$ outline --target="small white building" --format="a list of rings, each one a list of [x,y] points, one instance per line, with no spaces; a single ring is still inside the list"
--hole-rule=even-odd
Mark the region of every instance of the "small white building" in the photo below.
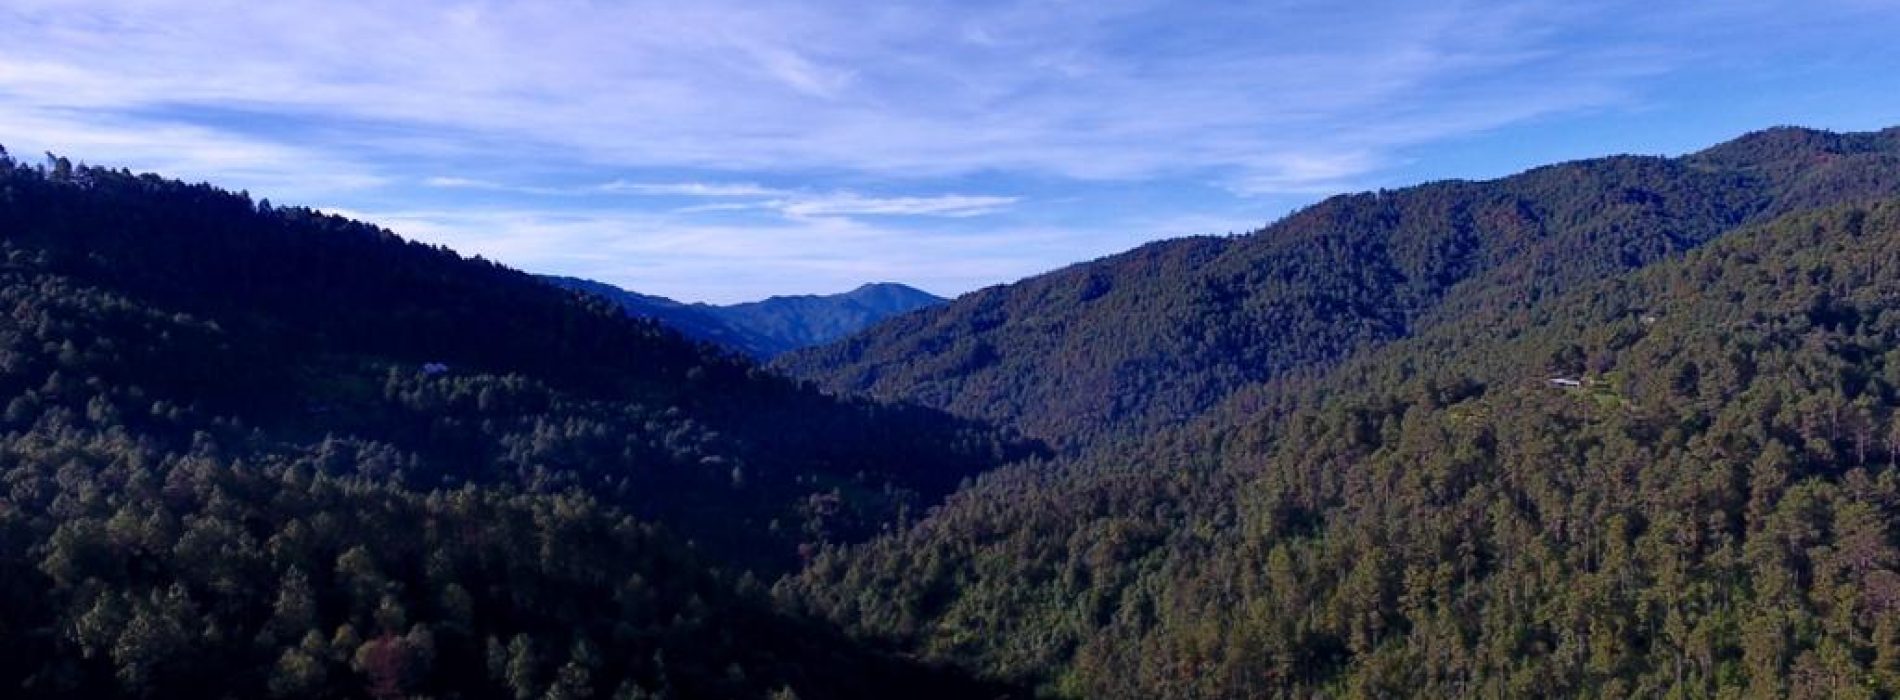
[[[1554,377],[1547,380],[1547,382],[1550,386],[1558,388],[1579,388],[1583,386],[1583,382],[1579,379],[1566,377]]]

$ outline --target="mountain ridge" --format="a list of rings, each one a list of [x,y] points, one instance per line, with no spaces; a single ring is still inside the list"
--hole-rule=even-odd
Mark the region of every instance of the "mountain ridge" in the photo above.
[[[1900,357],[1891,341],[1900,330],[1900,197],[1784,213],[1668,258],[1532,299],[1493,294],[1409,337],[1363,348],[1330,368],[1284,373],[1226,396],[1216,408],[1128,445],[988,472],[917,526],[857,546],[830,549],[778,593],[866,638],[894,640],[926,657],[1029,683],[1052,697],[1469,696],[1647,696],[1876,697],[1900,691],[1900,550],[1893,535],[1900,492]]]
[[[1447,180],[1393,190],[1332,196],[1248,235],[1168,240],[963,296],[946,305],[893,319],[831,344],[787,353],[774,366],[836,392],[901,398],[1020,429],[1080,449],[1095,443],[1110,444],[1197,416],[1237,388],[1280,373],[1315,368],[1358,347],[1383,343],[1498,294],[1535,298],[1695,247],[1738,226],[1797,210],[1900,193],[1900,129],[1845,135],[1784,127],[1754,133],[1683,157],[1615,156],[1544,166],[1486,181]]]
[[[775,295],[762,300],[723,305],[680,302],[664,297],[629,291],[609,284],[579,278],[544,275],[539,278],[551,284],[604,297],[634,316],[657,320],[691,337],[726,347],[763,361],[793,350],[835,340],[884,319],[942,303],[948,300],[899,283],[875,281],[838,294]]]
[[[0,153],[0,368],[0,670],[0,683],[19,697],[783,697],[996,696],[1010,691],[860,644],[774,606],[760,583],[800,566],[813,549],[898,527],[980,470],[1040,452],[1035,446],[926,409],[826,396],[591,297],[562,291],[512,269],[304,207],[275,207],[214,187],[55,161],[39,168]]]
[[[1250,235],[1162,240],[887,320],[862,334],[779,362],[825,383],[789,378],[608,301],[366,224],[198,185],[58,162],[38,168],[0,161],[0,425],[0,681],[30,697],[156,697],[212,690],[239,696],[997,697],[1544,696],[1891,697],[1900,691],[1900,128],[1850,135],[1780,127],[1679,157],[1617,156],[1545,166],[1507,177],[1331,197]],[[859,397],[859,388],[960,413]]]

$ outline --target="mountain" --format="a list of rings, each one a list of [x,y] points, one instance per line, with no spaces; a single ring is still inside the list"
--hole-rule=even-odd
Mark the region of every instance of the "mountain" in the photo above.
[[[700,303],[686,304],[666,298],[627,291],[605,283],[570,277],[542,276],[543,280],[559,287],[593,294],[613,302],[630,315],[656,320],[688,336],[729,348],[763,361],[789,351],[833,341],[891,317],[943,303],[947,300],[907,286],[893,283],[869,283],[849,292],[831,295],[774,296],[761,301],[722,306]]]
[[[324,696],[631,697],[854,697],[999,695],[1003,690],[842,638],[828,627],[775,608],[762,584],[799,566],[813,550],[898,528],[981,470],[1041,453],[1039,446],[927,409],[826,396],[592,298],[542,284],[529,275],[306,208],[282,208],[214,188],[54,160],[33,168],[0,155],[0,444],[0,683],[12,697]]]
[[[580,278],[552,276],[539,276],[542,280],[555,286],[596,296],[611,302],[629,316],[655,321],[688,337],[737,351],[749,357],[764,359],[777,353],[775,341],[751,330],[731,324],[719,316],[714,306],[702,304],[687,304],[663,297],[636,293],[608,284]]]
[[[1486,303],[1525,303],[1690,250],[1738,227],[1818,206],[1864,200],[1900,191],[1900,129],[1850,135],[1780,127],[1680,158],[1621,156],[1554,165],[1486,182],[1446,181],[1402,189],[1333,197],[1246,236],[1168,240],[1008,285],[979,290],[942,306],[890,320],[836,343],[791,353],[775,361],[779,368],[834,391],[908,400],[1007,425],[1072,449],[1122,442],[1193,418],[1240,388],[1287,374],[1322,371],[1350,353],[1396,340]]]
[[[1414,333],[1235,390],[1193,419],[1112,449],[990,471],[917,525],[859,546],[827,549],[777,596],[854,631],[987,676],[1033,683],[1048,697],[1893,697],[1900,689],[1900,350],[1900,198],[1779,214],[1682,253],[1643,254],[1644,267],[1555,284],[1550,277],[1483,277],[1488,287],[1457,289],[1458,307],[1410,317]],[[1642,161],[1694,183],[1744,162],[1747,174],[1697,200],[1753,202],[1740,217],[1858,194],[1848,183],[1892,183],[1891,174],[1836,146],[1893,138],[1772,132],[1679,161]],[[1601,163],[1534,172],[1574,183],[1577,199],[1649,199],[1591,174]],[[1615,250],[1705,226],[1664,219],[1597,240]],[[1455,218],[1385,239],[1397,248],[1436,238]],[[1115,259],[1120,265],[1196,269],[1148,251]],[[1593,269],[1605,260],[1585,246],[1556,261]],[[1491,258],[1482,267],[1540,269],[1533,259]],[[1255,244],[1233,241],[1162,245],[1163,251]],[[949,311],[882,327],[930,327]],[[1321,211],[1365,206],[1354,198],[1321,206]],[[1759,182],[1789,175],[1766,198]],[[1061,289],[1045,278],[1029,289]]]
[[[836,340],[888,318],[944,303],[944,299],[904,285],[892,283],[865,284],[844,294],[775,296],[761,301],[714,307],[714,314],[731,325],[758,334],[773,343],[772,355]]]
[[[360,223],[201,186],[57,161],[31,168],[0,154],[0,619],[0,682],[16,697],[1312,697],[1900,697],[1900,129],[1852,135],[1779,127],[1679,158],[1621,156],[1555,165],[1487,182],[1446,182],[1328,199],[1246,237],[1173,239],[892,318],[849,338],[779,359],[790,378],[600,298]]]

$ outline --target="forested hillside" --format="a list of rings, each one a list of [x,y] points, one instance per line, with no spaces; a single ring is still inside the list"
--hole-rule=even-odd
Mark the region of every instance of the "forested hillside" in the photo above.
[[[1557,165],[1490,182],[1453,182],[1330,199],[1250,236],[1169,240],[899,317],[860,336],[784,360],[837,395],[627,313],[614,303],[352,221],[215,189],[50,160],[31,167],[0,154],[0,691],[9,697],[943,698],[1514,697],[1897,697],[1900,686],[1900,130],[1855,135],[1775,128],[1680,159],[1620,157]],[[849,396],[854,390],[920,401],[965,415]],[[1068,449],[1055,450],[979,420],[997,419]]]
[[[761,587],[816,547],[899,526],[973,474],[1040,448],[933,411],[827,397],[598,301],[543,285],[527,275],[307,209],[278,208],[212,187],[50,161],[31,168],[0,156],[0,430],[0,686],[8,696],[744,697],[979,693],[967,682],[870,651],[772,609]]]
[[[1795,211],[1900,192],[1900,130],[1851,135],[1784,128],[1757,133],[1685,158],[1615,157],[1549,166],[1491,182],[1455,181],[1331,198],[1248,236],[1165,241],[1013,284],[967,295],[946,306],[898,318],[838,343],[791,354],[778,365],[831,389],[909,400],[1022,428],[1028,434],[1075,447],[1139,436],[1191,418],[1243,387],[1291,372],[1321,370],[1355,351],[1398,339],[1485,305],[1533,300],[1688,250],[1742,225]]]
[[[1357,355],[1322,377],[1287,377],[1237,393],[1199,420],[1123,453],[993,471],[914,529],[854,549],[833,549],[777,592],[872,638],[890,639],[1000,678],[1027,679],[1066,697],[1516,697],[1547,696],[1876,698],[1900,693],[1900,313],[1900,201],[1785,216],[1646,269],[1583,283],[1563,295],[1493,297],[1419,334]]]

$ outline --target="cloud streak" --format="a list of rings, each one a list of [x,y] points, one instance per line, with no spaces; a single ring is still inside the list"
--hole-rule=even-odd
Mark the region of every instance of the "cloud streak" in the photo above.
[[[59,37],[59,42],[16,41],[0,51],[0,88],[21,102],[79,110],[131,112],[173,105],[240,106],[271,114],[439,131],[445,149],[457,150],[464,134],[481,134],[607,165],[639,167],[841,168],[889,176],[1015,169],[1076,178],[1136,178],[1177,171],[1224,170],[1239,178],[1306,184],[1299,170],[1275,170],[1276,153],[1289,148],[1355,151],[1396,147],[1438,135],[1432,125],[1450,120],[1474,128],[1617,99],[1617,77],[1633,68],[1605,51],[1556,52],[1543,45],[1554,19],[1579,15],[1545,2],[1497,6],[1382,4],[1343,16],[1309,7],[1119,2],[1085,6],[1003,3],[927,4],[870,11],[832,4],[678,3],[361,4],[289,0],[264,6],[159,0],[137,3],[20,0],[0,21],[10,36]],[[1494,113],[1495,95],[1510,95],[1516,109]]]
[[[674,183],[640,183],[618,180],[597,186],[597,191],[658,196],[711,197],[774,197],[789,194],[786,190],[746,183],[730,184],[714,184],[694,182]]]
[[[802,199],[778,200],[774,204],[788,216],[799,218],[864,215],[970,217],[993,213],[1015,203],[1018,198],[1001,196],[946,195],[926,197],[867,197],[849,193],[841,193],[827,196]]]
[[[965,218],[998,212],[1018,202],[1020,198],[1011,196],[952,194],[889,197],[869,196],[849,191],[815,193],[743,183],[704,183],[698,182],[652,183],[618,180],[601,184],[566,188],[516,185],[453,176],[437,176],[424,179],[423,184],[434,188],[506,193],[547,197],[573,197],[603,195],[738,200],[675,209],[675,213],[721,211],[769,210],[794,219],[857,216],[909,216]]]
[[[1790,3],[1761,0],[1679,9],[1623,0],[1423,3],[1381,0],[1351,6],[1303,1],[1171,3],[1160,0],[907,2],[881,4],[550,0],[530,3],[177,0],[10,0],[0,10],[0,141],[20,154],[53,149],[82,159],[208,180],[290,201],[403,214],[413,231],[529,241],[523,221],[663,241],[690,231],[714,239],[744,225],[796,236],[839,260],[924,236],[961,249],[935,251],[943,269],[962,259],[991,259],[992,231],[1095,231],[1099,240],[1128,240],[1153,221],[1267,219],[1324,193],[1393,184],[1423,149],[1484,139],[1492,162],[1514,162],[1506,131],[1657,109],[1656,85],[1689,85],[1727,98],[1790,88],[1762,83],[1803,56],[1846,76],[1898,68],[1887,10],[1871,1]],[[675,249],[601,246],[590,250],[637,250],[703,273],[714,264]],[[1862,114],[1900,114],[1900,106],[1846,78]],[[782,268],[786,278],[834,269],[814,285],[848,286],[841,264]],[[1072,252],[1046,251],[1041,267],[1053,267],[1101,249],[1077,233]],[[639,265],[657,280],[682,278],[657,257]],[[451,212],[501,210],[521,215],[490,222]],[[1789,86],[1826,77],[1820,69],[1786,79]],[[739,256],[730,266],[771,266],[770,260]],[[646,291],[669,291],[626,276],[615,280]],[[518,266],[559,256],[519,252]],[[972,275],[947,291],[996,281]]]
[[[762,224],[718,224],[667,213],[609,212],[578,217],[534,208],[462,208],[433,210],[329,210],[333,213],[380,222],[406,237],[442,242],[465,254],[509,261],[526,269],[576,275],[617,283],[641,282],[641,287],[679,298],[727,303],[758,299],[765,289],[815,294],[845,291],[867,281],[898,280],[935,292],[954,293],[965,290],[969,280],[1011,281],[1045,270],[1049,257],[1102,256],[1142,242],[1137,228],[1122,236],[1106,236],[1097,231],[1056,226],[1010,225],[973,233],[831,217],[780,220]],[[800,283],[786,287],[787,275]]]

